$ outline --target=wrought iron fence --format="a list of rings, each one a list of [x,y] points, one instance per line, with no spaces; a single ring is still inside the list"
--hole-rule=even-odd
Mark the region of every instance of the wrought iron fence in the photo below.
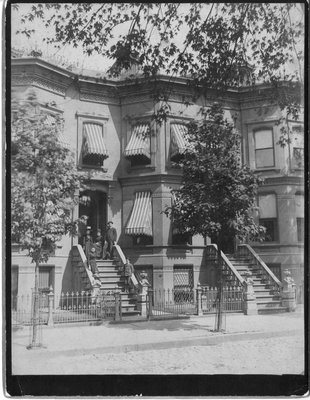
[[[222,303],[222,310],[226,312],[242,312],[244,309],[244,293],[243,289],[239,286],[227,286],[222,288],[222,292],[221,297],[218,288],[205,286],[197,288],[197,303],[198,311],[200,310],[203,314],[216,313],[221,303]]]
[[[195,290],[186,288],[187,289],[165,289],[149,290],[147,296],[147,303],[148,307],[147,312],[148,318],[153,319],[157,317],[168,317],[180,315],[195,314],[196,310],[194,291]]]
[[[114,319],[115,315],[115,297],[118,293],[114,291],[109,291],[89,292],[84,291],[80,292],[69,292],[54,296],[53,292],[47,293],[40,293],[38,297],[38,305],[39,315],[38,320],[40,325],[51,323],[54,324],[97,321],[105,319]],[[32,294],[19,296],[12,296],[12,325],[31,325],[33,305]]]

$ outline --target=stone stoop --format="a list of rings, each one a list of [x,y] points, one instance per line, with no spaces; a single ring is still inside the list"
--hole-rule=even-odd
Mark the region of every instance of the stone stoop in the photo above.
[[[97,259],[97,267],[99,271],[99,276],[101,283],[101,291],[104,291],[104,293],[119,291],[121,295],[122,313],[123,316],[135,316],[139,315],[139,311],[137,309],[137,297],[135,293],[125,293],[125,289],[124,278],[121,268],[119,264],[116,260],[105,260]]]
[[[285,312],[286,308],[281,306],[281,296],[277,294],[274,294],[270,286],[265,282],[263,277],[259,269],[252,263],[250,259],[244,257],[240,257],[236,255],[226,254],[227,257],[239,273],[241,276],[245,278],[246,272],[250,271],[252,275],[254,292],[256,297],[257,309],[259,314],[272,313],[276,313]]]

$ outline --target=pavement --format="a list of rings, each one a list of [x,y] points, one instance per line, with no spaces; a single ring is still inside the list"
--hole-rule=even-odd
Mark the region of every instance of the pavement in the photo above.
[[[304,336],[304,313],[302,307],[298,307],[295,312],[275,314],[256,315],[248,316],[241,314],[225,314],[223,320],[223,332],[214,332],[215,315],[195,316],[185,319],[131,322],[119,324],[112,324],[108,322],[93,326],[67,326],[56,325],[52,327],[43,326],[41,330],[43,347],[29,350],[25,347],[29,345],[31,336],[30,327],[26,327],[12,332],[12,362],[21,359],[31,362],[34,357],[42,356],[52,358],[60,355],[64,356],[109,353],[122,353],[137,351],[184,347],[197,345],[201,346],[221,343],[229,341],[253,340],[261,338],[269,338],[299,335]]]

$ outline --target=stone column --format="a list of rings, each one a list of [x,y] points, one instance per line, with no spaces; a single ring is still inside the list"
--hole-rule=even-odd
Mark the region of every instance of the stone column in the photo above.
[[[143,317],[147,317],[147,296],[149,284],[145,282],[141,281],[141,290],[139,294],[137,296],[137,308],[140,313],[141,316]]]
[[[285,307],[287,311],[291,312],[296,310],[296,305],[295,286],[296,286],[293,278],[291,278],[291,274],[289,270],[286,269],[284,272],[285,277],[283,281],[282,295],[282,299],[281,303],[282,307]]]
[[[196,291],[197,295],[197,315],[199,316],[203,315],[202,306],[202,290],[199,282],[198,282]]]
[[[254,281],[251,277],[252,276],[251,272],[248,271],[245,275],[245,279],[244,294],[245,298],[244,299],[244,314],[247,315],[258,315],[257,308],[256,298],[253,285]]]
[[[48,318],[47,325],[50,326],[54,326],[53,317],[53,312],[54,304],[53,306],[54,300],[54,295],[53,288],[51,285],[50,290],[50,291],[48,294]]]

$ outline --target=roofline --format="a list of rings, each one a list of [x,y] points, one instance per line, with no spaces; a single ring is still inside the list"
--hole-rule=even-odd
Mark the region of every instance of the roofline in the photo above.
[[[126,79],[119,80],[103,77],[94,77],[81,74],[77,72],[70,71],[66,68],[60,67],[48,61],[46,61],[38,57],[21,57],[17,58],[11,58],[11,66],[30,65],[37,65],[59,74],[67,78],[75,79],[80,82],[91,83],[98,85],[112,86],[118,88],[130,85],[134,85],[138,82],[142,83],[144,82],[151,83],[158,82],[185,85],[191,80],[190,77],[173,77],[161,74],[149,79],[143,76],[138,76],[133,79]],[[252,90],[267,90],[273,88],[272,84],[260,83],[253,86],[242,86],[238,88],[227,88],[225,91],[229,93],[233,93],[237,94],[250,92]],[[281,87],[289,86],[290,82],[280,81],[279,83]],[[297,86],[301,83],[297,81],[292,83]],[[209,91],[217,91],[213,88],[210,88]]]

